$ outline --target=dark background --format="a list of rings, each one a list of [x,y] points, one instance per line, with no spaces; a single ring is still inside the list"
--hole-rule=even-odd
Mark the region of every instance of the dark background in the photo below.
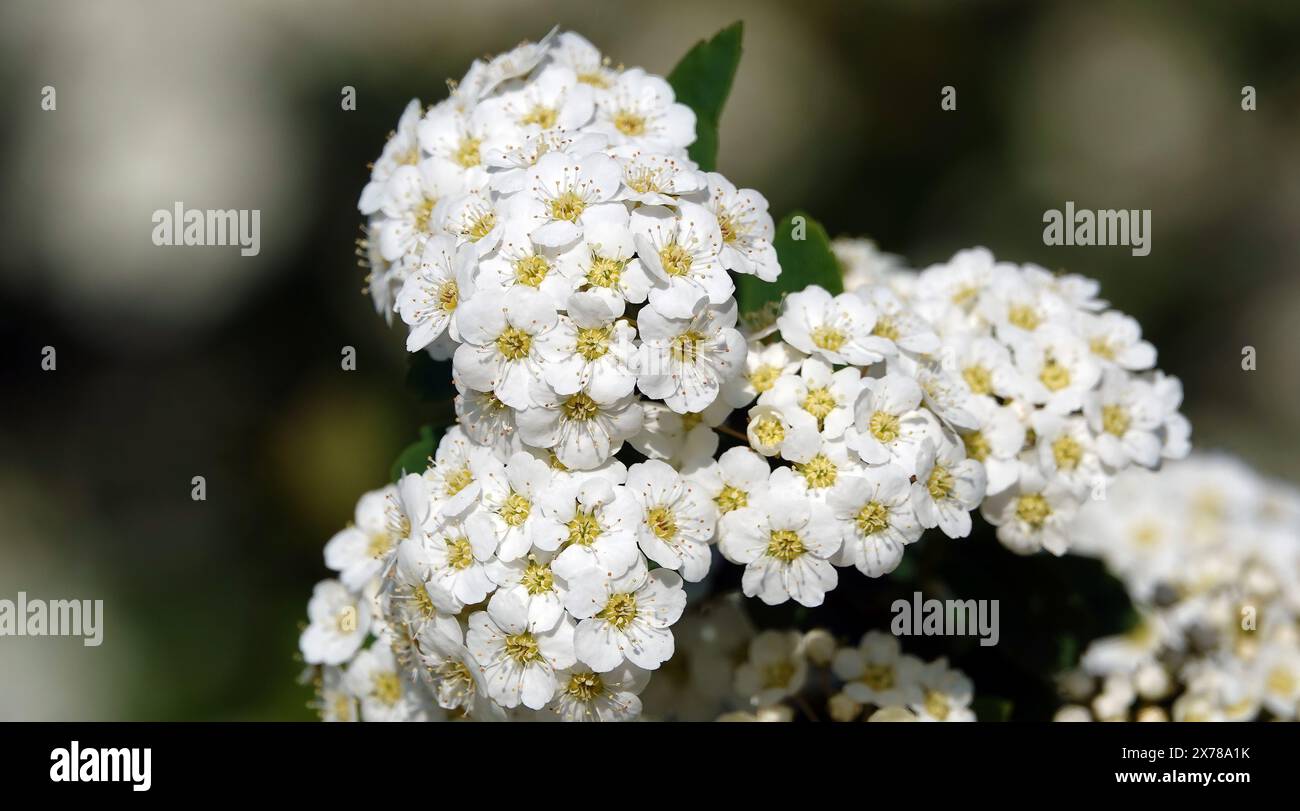
[[[744,18],[746,54],[722,126],[721,171],[768,196],[775,215],[804,207],[836,234],[868,235],[918,268],[980,243],[1005,259],[1073,270],[1102,280],[1104,297],[1138,318],[1160,351],[1160,367],[1183,378],[1197,447],[1231,449],[1267,473],[1297,479],[1299,282],[1293,270],[1300,232],[1300,12],[1296,3],[653,2],[165,3],[116,1],[98,3],[8,2],[0,13],[0,196],[0,596],[105,599],[105,644],[89,649],[70,639],[0,639],[0,719],[253,719],[309,717],[293,653],[310,586],[324,575],[322,544],[350,518],[357,495],[384,482],[389,464],[421,424],[447,418],[446,402],[420,402],[406,390],[401,333],[374,315],[352,252],[360,221],[354,206],[372,161],[410,96],[434,103],[474,58],[542,35],[555,23],[581,32],[617,61],[665,74],[693,42]],[[1043,702],[1042,684],[1020,679],[1012,662],[1028,639],[1046,639],[1036,658],[1070,657],[1055,628],[1072,624],[1086,640],[1091,607],[1115,597],[1089,562],[1011,557],[984,532],[960,543],[927,537],[899,589],[929,571],[974,577],[951,588],[974,596],[1002,595],[1003,652],[965,662],[979,690]],[[1042,213],[1069,200],[1084,208],[1151,208],[1154,249],[1144,258],[1120,248],[1044,247]],[[260,208],[262,254],[244,259],[235,248],[153,247],[151,213],[180,200],[189,208]],[[888,592],[838,590],[822,620],[856,633]],[[939,111],[942,86],[957,87],[958,111]],[[1257,347],[1258,371],[1240,370],[1242,346]],[[42,86],[57,88],[58,111],[40,110]],[[1258,111],[1241,111],[1241,87],[1257,88]],[[357,88],[358,110],[340,110],[342,86]],[[207,501],[190,500],[192,476],[207,478]],[[340,369],[342,347],[357,348],[357,371]],[[40,370],[43,346],[56,347],[57,371]]]

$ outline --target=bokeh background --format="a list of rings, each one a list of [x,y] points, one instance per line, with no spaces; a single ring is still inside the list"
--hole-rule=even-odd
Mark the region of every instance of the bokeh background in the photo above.
[[[391,462],[421,424],[447,418],[447,402],[411,396],[401,337],[373,314],[353,253],[359,220],[354,207],[372,161],[409,97],[436,102],[473,59],[561,25],[583,33],[616,60],[666,74],[690,45],[736,19],[745,19],[745,55],[722,124],[721,170],[739,184],[763,190],[777,215],[804,207],[836,234],[867,235],[920,268],[969,245],[988,245],[1000,258],[1068,269],[1101,279],[1106,298],[1138,318],[1160,351],[1160,367],[1183,378],[1197,447],[1231,449],[1266,473],[1298,480],[1300,275],[1300,6],[1287,2],[789,2],[424,0],[420,2],[17,2],[0,9],[0,491],[0,597],[85,597],[105,600],[105,644],[85,649],[77,639],[0,639],[0,719],[307,719],[294,650],[310,586],[324,575],[321,545],[350,518],[357,494],[384,483]],[[261,255],[243,259],[234,248],[157,248],[150,242],[152,212],[181,200],[189,207],[261,209]],[[1151,208],[1154,250],[1140,259],[1124,248],[1045,248],[1041,213],[1071,200],[1086,208]],[[1009,578],[1069,591],[1068,569],[1006,556]],[[942,86],[957,87],[957,112],[939,110]],[[57,88],[57,112],[40,110],[42,86]],[[340,110],[340,88],[357,88],[358,110]],[[1241,111],[1241,87],[1257,88],[1258,110]],[[1258,371],[1240,370],[1244,345],[1258,350]],[[56,347],[57,371],[40,370],[42,347]],[[190,500],[194,475],[207,478],[207,501]],[[340,369],[342,347],[357,348],[357,370]],[[987,533],[967,543],[996,549]]]

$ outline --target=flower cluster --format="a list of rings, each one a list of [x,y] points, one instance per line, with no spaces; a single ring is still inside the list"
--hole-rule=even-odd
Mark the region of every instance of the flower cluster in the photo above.
[[[1134,465],[1150,469],[1188,453],[1190,425],[1178,411],[1183,395],[1179,381],[1153,368],[1157,355],[1133,319],[1105,307],[1091,278],[1055,275],[1038,266],[999,263],[983,248],[960,252],[946,263],[912,273],[862,240],[837,240],[835,247],[853,289],[835,297],[817,288],[790,295],[775,325],[780,337],[760,332],[751,343],[745,376],[723,390],[733,407],[755,402],[749,413],[750,447],[792,464],[782,483],[826,506],[840,523],[845,542],[831,561],[854,564],[869,576],[891,571],[902,557],[902,548],[934,525],[954,539],[970,533],[970,510],[979,507],[1004,544],[1017,552],[1066,551],[1070,521],[1089,495],[1099,499],[1118,472]]]
[[[1126,585],[1141,618],[1129,634],[1095,640],[1082,656],[1080,668],[1063,676],[1060,688],[1070,703],[1057,714],[1061,720],[1249,720],[1264,717],[1294,721],[1300,713],[1300,493],[1292,487],[1265,480],[1233,458],[1199,454],[1156,475],[1138,469],[1121,475],[1106,500],[1089,503],[1080,513],[1072,530],[1079,540],[1072,551],[1099,557]]]
[[[766,201],[757,191],[738,189],[719,173],[701,171],[685,150],[696,138],[694,112],[677,101],[667,81],[637,68],[613,67],[589,42],[573,32],[553,34],[473,66],[447,99],[426,110],[413,100],[384,148],[358,206],[368,218],[366,247],[371,260],[370,289],[380,312],[397,313],[408,328],[407,349],[454,361],[458,413],[476,441],[518,451],[523,444],[550,450],[569,469],[595,469],[641,432],[645,417],[638,392],[678,415],[700,412],[714,401],[722,384],[738,373],[744,354],[731,273],[752,274],[771,282],[779,273]]]

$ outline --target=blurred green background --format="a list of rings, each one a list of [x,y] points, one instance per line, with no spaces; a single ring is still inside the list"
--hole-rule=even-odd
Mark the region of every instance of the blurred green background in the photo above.
[[[422,424],[446,416],[446,404],[419,402],[403,386],[407,363],[400,335],[374,315],[352,254],[359,221],[354,204],[383,141],[410,96],[436,102],[473,59],[561,25],[585,34],[616,61],[665,74],[692,43],[738,18],[746,22],[745,56],[722,124],[721,171],[768,196],[775,215],[802,206],[837,234],[867,235],[920,268],[969,245],[988,245],[1000,258],[1068,269],[1101,279],[1105,297],[1139,319],[1160,351],[1160,367],[1183,378],[1197,447],[1232,449],[1269,474],[1298,478],[1300,284],[1300,5],[1290,3],[753,2],[248,2],[111,2],[7,2],[0,14],[0,195],[0,357],[0,596],[105,599],[105,644],[88,649],[74,639],[0,639],[0,719],[248,719],[309,717],[293,652],[311,585],[325,575],[320,549]],[[1123,248],[1045,248],[1041,213],[1068,200],[1087,208],[1151,208],[1154,250],[1140,259]],[[157,248],[150,243],[152,212],[181,200],[190,208],[260,208],[262,254],[242,259],[234,248]],[[958,111],[939,110],[942,86],[957,87]],[[57,372],[40,371],[41,347],[57,348]],[[1239,369],[1244,345],[1257,347],[1258,371]],[[1257,88],[1258,111],[1241,111],[1241,87]],[[57,112],[40,110],[42,86],[57,88]],[[192,476],[207,477],[207,501],[190,500]],[[342,86],[357,88],[358,110],[340,110]],[[357,348],[357,371],[340,369],[342,347]]]

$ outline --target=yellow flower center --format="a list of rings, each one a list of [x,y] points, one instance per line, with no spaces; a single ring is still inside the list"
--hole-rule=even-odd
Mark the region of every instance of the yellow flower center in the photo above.
[[[807,550],[798,534],[790,530],[775,530],[770,532],[770,536],[766,551],[766,555],[788,563],[805,554]]]
[[[514,264],[514,270],[516,281],[520,284],[536,288],[545,280],[550,270],[550,265],[545,257],[538,255],[532,255],[518,260]]]
[[[900,419],[895,415],[880,411],[876,411],[871,416],[868,426],[871,433],[876,439],[883,443],[892,442],[898,438],[900,429]]]
[[[597,673],[586,672],[582,673],[573,673],[565,690],[568,695],[582,702],[590,702],[604,693],[604,687],[602,678]]]
[[[461,140],[453,156],[454,161],[463,168],[471,168],[480,164],[481,159],[480,154],[481,141],[471,136],[466,135]]]
[[[453,569],[460,570],[468,568],[474,561],[472,547],[467,537],[461,536],[447,540],[448,563]]]
[[[1055,392],[1066,388],[1071,383],[1071,375],[1069,369],[1054,359],[1048,359],[1044,364],[1039,375],[1041,382],[1051,391]]]
[[[939,721],[944,721],[948,716],[950,712],[950,708],[946,696],[937,691],[931,690],[926,690],[924,705],[927,714]]]
[[[694,331],[687,331],[675,337],[670,344],[670,356],[675,360],[681,363],[695,363],[699,353],[699,344],[704,340],[704,336]]]
[[[423,584],[415,586],[412,590],[412,598],[416,605],[417,609],[421,615],[427,618],[432,617],[436,614],[436,609],[426,587]]]
[[[426,197],[414,210],[413,215],[414,223],[416,231],[422,233],[428,231],[433,209],[436,205],[436,201]]]
[[[549,566],[540,563],[535,559],[530,559],[521,578],[520,582],[529,594],[534,596],[553,591],[554,578]]]
[[[1112,404],[1102,407],[1102,418],[1103,430],[1117,437],[1122,437],[1128,430],[1131,421],[1127,411],[1121,405]]]
[[[1050,515],[1052,511],[1047,501],[1041,494],[1032,493],[1022,495],[1018,498],[1016,506],[1016,515],[1019,520],[1036,530],[1041,528]]]
[[[595,616],[619,630],[625,630],[638,616],[637,605],[635,595],[628,593],[618,593],[610,596],[606,604]]]
[[[873,330],[873,335],[893,341],[897,341],[901,335],[900,329],[894,319],[885,315],[881,315],[878,319]]]
[[[753,429],[755,436],[763,446],[770,447],[778,445],[784,440],[785,432],[783,424],[774,416],[765,416],[756,422]]]
[[[929,474],[927,481],[927,488],[931,497],[937,501],[948,497],[954,487],[954,478],[948,469],[936,463]]]
[[[477,242],[490,233],[496,225],[496,213],[489,211],[482,214],[474,220],[466,230],[465,233],[472,241]]]
[[[1055,463],[1059,469],[1070,471],[1076,469],[1082,459],[1083,449],[1080,443],[1070,435],[1062,435],[1052,442],[1051,447]]]
[[[558,113],[556,109],[547,107],[543,105],[539,104],[531,108],[525,115],[520,118],[520,123],[524,125],[536,125],[543,129],[549,129],[553,127],[557,121]]]
[[[750,374],[749,381],[756,391],[760,393],[767,391],[772,387],[781,374],[781,368],[771,365],[766,365],[758,368]]]
[[[870,663],[865,666],[862,681],[875,691],[891,690],[895,683],[895,676],[893,667],[889,664],[876,664]]]
[[[646,130],[646,118],[632,111],[620,110],[614,117],[613,122],[615,127],[626,136],[635,137],[643,135]]]
[[[963,443],[966,449],[967,455],[971,458],[982,462],[989,456],[991,448],[987,438],[979,431],[975,431],[962,436]]]
[[[586,512],[576,509],[574,517],[566,525],[569,531],[567,543],[587,547],[591,546],[601,534],[602,530],[593,512]]]
[[[614,288],[619,282],[622,271],[626,264],[626,260],[619,260],[593,255],[587,275],[587,280],[591,285],[606,288]]]
[[[458,469],[453,472],[444,479],[444,492],[448,498],[457,494],[473,482],[473,474],[467,465]]]
[[[1026,331],[1034,331],[1042,321],[1036,311],[1030,306],[1021,304],[1010,307],[1008,311],[1008,321],[1013,325]]]
[[[739,235],[740,230],[736,219],[729,214],[724,212],[718,212],[717,219],[724,243],[729,244],[735,242]]]
[[[531,350],[532,336],[521,329],[513,326],[508,326],[498,337],[495,343],[501,355],[511,361],[519,360],[528,356]]]
[[[455,310],[458,305],[458,287],[456,281],[446,281],[439,286],[438,293],[438,304],[439,308],[446,312],[451,312]]]
[[[796,672],[796,666],[787,659],[767,665],[762,670],[763,688],[772,689],[788,687]]]
[[[827,387],[810,388],[801,404],[803,409],[817,418],[819,422],[824,420],[837,405],[834,395]]]
[[[390,706],[395,704],[401,699],[401,683],[396,673],[389,671],[373,674],[371,685],[371,697],[383,704]]]
[[[810,489],[819,489],[833,486],[837,478],[838,469],[834,462],[824,455],[819,453],[807,462],[802,464],[796,464],[795,469],[805,478],[807,485]]]
[[[1092,353],[1107,360],[1114,360],[1115,356],[1115,351],[1109,342],[1103,337],[1098,337],[1091,340],[1089,345]]]
[[[542,655],[537,642],[532,633],[525,632],[518,634],[508,635],[505,640],[505,653],[518,664],[525,666],[542,660]]]
[[[650,509],[646,516],[647,523],[652,532],[660,539],[666,541],[674,537],[677,532],[677,525],[672,511],[665,507],[659,506]]]
[[[722,489],[718,496],[714,499],[721,513],[725,514],[730,512],[747,506],[748,502],[748,494],[744,491],[730,485],[726,485]]]
[[[512,491],[506,499],[500,512],[501,517],[509,526],[516,527],[522,525],[529,517],[531,510],[531,502],[524,496],[516,492]]]
[[[587,421],[596,417],[600,409],[599,405],[588,395],[584,392],[578,392],[567,399],[562,408],[567,419],[574,421]]]
[[[859,533],[864,536],[868,536],[876,534],[887,528],[889,511],[887,507],[879,502],[873,500],[864,505],[857,513],[854,520]]]
[[[659,257],[665,272],[672,276],[678,277],[687,275],[692,267],[693,260],[691,254],[684,248],[675,242],[660,248]]]
[[[986,395],[992,392],[991,372],[986,368],[979,365],[972,365],[963,369],[962,376],[973,394]]]
[[[593,361],[607,354],[612,327],[593,327],[591,328],[578,328],[576,339],[576,351],[584,358],[589,361]]]
[[[553,219],[576,222],[586,208],[586,202],[577,193],[570,189],[565,191],[550,201],[550,212]]]
[[[815,346],[824,350],[832,352],[838,352],[848,338],[843,333],[832,326],[822,325],[813,329],[810,336]]]
[[[378,558],[384,556],[392,547],[392,536],[385,530],[369,535],[367,551],[370,556],[374,558]]]

